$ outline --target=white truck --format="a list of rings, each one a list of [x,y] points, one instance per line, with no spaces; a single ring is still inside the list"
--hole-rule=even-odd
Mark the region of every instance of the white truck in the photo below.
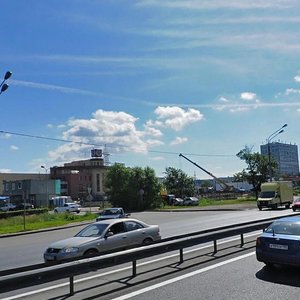
[[[288,181],[276,181],[272,182],[266,182],[261,184],[261,191],[257,200],[257,206],[260,211],[263,207],[275,209],[280,206],[285,206],[285,208],[289,208],[293,201],[293,187],[292,182]]]

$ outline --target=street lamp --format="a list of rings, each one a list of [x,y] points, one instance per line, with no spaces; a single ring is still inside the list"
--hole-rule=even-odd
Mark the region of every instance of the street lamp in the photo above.
[[[46,202],[48,207],[48,200],[49,202],[48,195],[48,178],[46,178]],[[46,167],[42,165],[41,167],[43,170],[44,168],[46,175],[48,171],[48,167],[47,169]]]
[[[268,162],[269,176],[270,181],[272,181],[272,173],[271,162],[270,143],[275,137],[284,132],[283,128],[287,127],[287,124],[284,124],[283,126],[271,134],[267,139],[268,158]]]
[[[1,91],[0,89],[0,94],[8,89],[9,85],[6,83],[4,82],[11,77],[12,73],[13,72],[7,71],[4,76],[4,78],[0,85]]]

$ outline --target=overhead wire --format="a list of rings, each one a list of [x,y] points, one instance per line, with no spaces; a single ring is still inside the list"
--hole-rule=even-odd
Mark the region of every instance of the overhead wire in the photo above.
[[[94,147],[108,147],[113,148],[124,147],[128,147],[127,145],[123,145],[119,144],[110,145],[107,143],[101,145],[99,144],[83,142],[75,141],[64,139],[47,137],[43,136],[29,134],[13,132],[8,131],[0,130],[0,133],[30,138],[34,138],[39,139],[54,141],[58,142],[71,143],[90,146]],[[184,153],[184,154],[192,156],[211,157],[234,157],[237,155],[227,154],[206,154],[188,153]],[[177,152],[166,151],[156,150],[148,150],[149,153],[165,154],[174,155],[179,155],[179,153]]]

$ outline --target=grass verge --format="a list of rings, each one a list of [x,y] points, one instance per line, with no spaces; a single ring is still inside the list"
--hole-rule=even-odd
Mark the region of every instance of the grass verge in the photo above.
[[[243,204],[251,204],[256,205],[256,198],[254,197],[244,197],[246,198],[231,199],[219,200],[221,199],[202,198],[200,199],[199,204],[197,207],[218,206],[234,205]],[[167,205],[162,208],[164,209],[176,209],[187,208],[192,207],[190,206],[171,206]],[[192,206],[193,207],[195,208],[195,206]]]
[[[64,213],[66,214],[55,214],[43,213],[45,214],[29,215],[24,217],[20,216],[11,217],[6,219],[0,219],[0,234],[17,233],[17,232],[28,231],[53,227],[61,226],[72,223],[95,220],[96,216],[92,213],[88,213],[84,215],[79,215]]]

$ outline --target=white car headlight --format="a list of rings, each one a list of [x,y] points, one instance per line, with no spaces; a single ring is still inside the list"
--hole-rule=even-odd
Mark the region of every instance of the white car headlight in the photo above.
[[[61,253],[69,254],[72,253],[77,253],[79,250],[79,248],[75,247],[66,247],[68,248],[63,248],[61,251]]]

